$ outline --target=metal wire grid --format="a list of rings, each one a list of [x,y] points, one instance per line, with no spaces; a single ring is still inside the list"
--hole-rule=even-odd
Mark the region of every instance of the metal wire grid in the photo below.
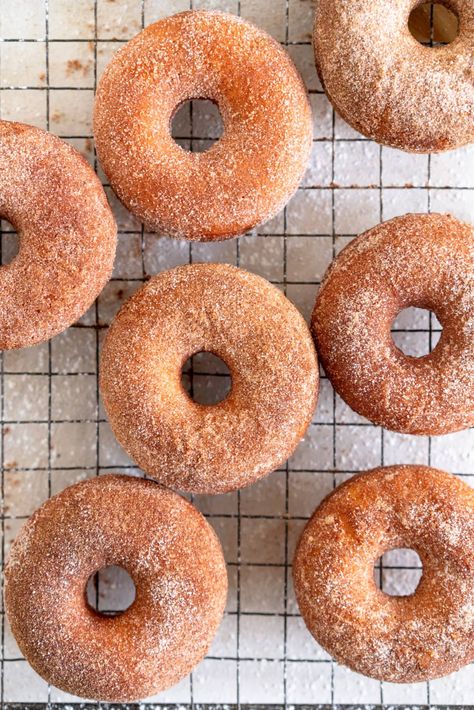
[[[98,301],[94,307],[94,324],[76,324],[73,328],[85,328],[93,331],[95,339],[95,371],[69,372],[65,376],[73,377],[79,374],[95,377],[96,413],[93,419],[64,420],[52,418],[52,382],[59,373],[52,371],[52,343],[48,342],[48,420],[29,420],[28,423],[47,424],[48,458],[46,467],[11,467],[8,471],[46,471],[48,476],[48,496],[52,491],[52,472],[69,468],[55,466],[52,459],[52,425],[64,423],[88,423],[94,425],[96,434],[95,465],[88,467],[80,467],[97,475],[105,469],[118,470],[118,466],[104,466],[100,461],[100,425],[105,422],[100,411],[98,391],[98,368],[101,331],[106,327],[101,321]],[[288,609],[290,586],[291,564],[289,549],[290,493],[290,466],[288,461],[284,468],[285,491],[284,520],[284,561],[281,566],[273,563],[258,563],[263,567],[284,566],[284,593],[283,612],[259,612],[259,616],[283,617],[283,656],[281,660],[283,676],[283,706],[288,706],[288,666],[294,663],[320,663],[331,664],[329,705],[334,705],[336,697],[335,665],[332,661],[288,658],[288,621],[297,615]],[[236,518],[237,530],[237,560],[228,564],[236,571],[236,610],[227,613],[236,616],[236,656],[210,656],[217,661],[235,661],[236,683],[236,705],[241,706],[241,681],[242,662],[251,661],[276,660],[242,657],[240,646],[241,618],[255,613],[241,609],[241,573],[246,564],[242,559],[242,520],[282,519],[279,515],[254,515],[242,512],[242,493],[238,491],[236,513],[220,513],[217,518]],[[94,91],[97,85],[98,43],[102,41],[98,36],[98,1],[94,0],[94,30],[92,39],[49,39],[49,0],[44,0],[45,8],[44,40],[23,40],[3,38],[1,42],[44,41],[46,54],[46,82],[44,87],[2,87],[2,90],[17,89],[42,90],[46,95],[46,128],[50,130],[50,91],[53,87],[50,82],[50,42],[92,42],[94,61]],[[314,142],[329,142],[331,146],[331,186],[317,188],[330,191],[331,207],[331,229],[332,257],[338,250],[336,223],[336,203],[335,144],[339,142],[367,142],[364,138],[353,137],[349,139],[336,137],[336,116],[332,111],[330,140],[321,137]],[[332,421],[314,421],[316,425],[330,428],[332,435],[332,454],[331,471],[324,471],[331,477],[333,488],[337,485],[339,475],[350,475],[359,471],[338,467],[337,446],[337,431],[348,424],[337,419],[336,394],[332,392]],[[282,230],[277,235],[283,238],[283,265],[282,280],[276,282],[286,293],[289,286],[318,286],[318,280],[296,280],[288,278],[288,239],[299,235],[292,232],[288,234],[288,208],[284,208]],[[0,358],[1,391],[0,410],[2,425],[1,441],[2,501],[5,497],[5,436],[8,426],[25,422],[5,418],[5,353]],[[378,185],[354,189],[374,190],[379,196],[379,222],[384,218],[383,190],[398,189],[382,185],[382,147],[378,146],[379,178]],[[145,260],[145,232],[142,224],[139,232],[141,255],[142,277],[126,279],[127,282],[144,282],[148,276]],[[309,41],[291,41],[289,34],[290,0],[284,0],[286,16],[284,46],[309,46]],[[428,328],[412,329],[398,328],[398,332],[414,332],[427,333],[431,350],[433,346],[437,327],[431,313]],[[191,150],[203,141],[210,140],[210,136],[196,136],[193,129],[193,108],[191,103],[190,112],[190,134],[179,137],[189,141]],[[412,190],[427,190],[428,209],[431,210],[431,156],[428,157],[428,187],[413,187]],[[6,659],[2,652],[0,686],[3,707],[5,665],[15,659]],[[241,262],[241,239],[235,241],[235,262],[238,267]],[[10,516],[2,515],[2,552],[5,559],[5,525]],[[380,463],[384,464],[384,430],[380,429]],[[195,244],[188,243],[188,260],[191,264],[195,258]],[[190,680],[190,707],[196,705],[192,674]],[[141,11],[141,26],[145,26],[145,0],[138,0]],[[378,703],[385,705],[384,684],[380,682]],[[198,375],[191,366],[190,374],[191,388],[196,377],[206,375],[201,369]],[[432,440],[428,438],[427,464],[432,462]],[[64,139],[92,139],[91,135],[68,135]],[[426,706],[431,704],[430,683],[426,683]],[[2,224],[0,249],[9,230]],[[361,427],[361,432],[371,424],[351,422],[350,426]],[[305,467],[304,472],[321,474],[321,470]],[[5,624],[2,622],[2,650],[5,646]],[[137,235],[136,230],[122,230],[121,234]],[[60,705],[52,702],[49,688],[47,706]],[[198,7],[200,3],[189,0],[189,8]],[[36,372],[23,371],[17,374],[36,376]],[[82,91],[80,87],[70,86],[61,89]],[[304,521],[305,517],[291,516],[291,520]],[[311,89],[310,94],[323,94],[319,89]],[[241,0],[237,1],[237,13],[241,14]],[[123,278],[113,277],[113,281],[123,282]],[[309,186],[300,190],[312,190],[316,188]],[[122,42],[107,38],[106,42]],[[317,239],[321,235],[305,235]],[[262,231],[258,236],[264,238],[266,233]],[[457,190],[472,190],[468,186]],[[28,707],[28,703],[21,703],[21,707]],[[270,695],[267,702],[272,703],[273,699]],[[443,189],[452,189],[447,184]],[[97,170],[97,159],[93,161]],[[401,569],[412,569],[405,565]]]

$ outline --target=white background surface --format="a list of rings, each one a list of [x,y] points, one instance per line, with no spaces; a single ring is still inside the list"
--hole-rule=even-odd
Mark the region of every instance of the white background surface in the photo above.
[[[314,146],[312,163],[300,189],[284,212],[256,232],[237,240],[211,244],[189,244],[146,233],[106,187],[119,225],[119,244],[114,276],[92,309],[73,327],[50,342],[28,350],[4,353],[2,375],[2,448],[4,504],[4,555],[23,521],[50,495],[79,479],[112,470],[139,473],[115,442],[97,398],[97,348],[113,315],[143,279],[164,269],[192,261],[225,261],[255,271],[282,288],[308,318],[322,277],[332,258],[353,236],[385,219],[410,211],[446,211],[474,223],[474,147],[433,157],[408,155],[364,140],[334,114],[317,80],[310,43],[312,8],[311,0],[195,0],[193,8],[217,8],[237,13],[261,26],[285,44],[305,78],[314,112]],[[401,436],[375,427],[349,410],[323,377],[319,405],[306,437],[285,467],[249,489],[221,497],[194,499],[221,537],[229,567],[230,591],[226,616],[208,658],[178,686],[153,700],[172,703],[347,703],[466,704],[473,702],[474,670],[472,665],[448,678],[414,685],[394,685],[367,679],[337,665],[312,641],[298,614],[291,583],[291,562],[298,535],[315,506],[336,484],[357,472],[385,463],[428,463],[461,475],[468,482],[474,481],[473,430],[438,438]],[[72,143],[95,165],[91,126],[91,111],[97,78],[114,52],[145,25],[174,12],[190,8],[190,0],[48,0],[0,0],[0,114],[2,119],[16,120],[47,128]],[[3,615],[2,692],[4,701],[35,702],[74,700],[42,681],[22,659]],[[436,344],[436,321],[426,313],[411,313],[398,318],[396,343],[420,355]],[[384,560],[383,589],[404,589],[418,577],[412,557],[393,555]],[[195,108],[191,130],[189,115],[181,114],[176,136],[196,136],[192,149],[199,149],[199,138],[215,136],[214,112]],[[114,604],[120,591],[102,582],[102,604]],[[3,221],[3,256],[7,256],[14,240]],[[195,390],[215,386],[195,373]]]

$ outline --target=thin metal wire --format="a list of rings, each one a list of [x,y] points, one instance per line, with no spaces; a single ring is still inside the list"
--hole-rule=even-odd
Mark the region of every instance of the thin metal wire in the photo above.
[[[430,153],[428,156],[428,179],[427,183],[428,187],[427,192],[428,202],[427,209],[428,213],[431,213],[431,177],[432,157]],[[432,5],[430,9],[430,46],[433,47],[434,37],[434,6]],[[429,348],[432,349],[433,336],[433,332],[432,328],[433,324],[433,315],[430,311],[429,316]],[[428,705],[431,706],[431,690],[430,681],[428,680],[426,684],[427,700]],[[431,465],[432,437],[428,436],[428,465]]]
[[[237,496],[237,512],[238,516],[237,525],[237,559],[238,563],[237,572],[237,649],[236,653],[237,657],[236,672],[236,687],[237,689],[236,698],[238,709],[241,705],[240,685],[241,665],[241,653],[240,649],[241,643],[241,627],[240,623],[241,609],[241,573],[242,554],[241,503],[241,493],[238,489]],[[240,239],[236,240],[236,266],[240,267]],[[237,14],[241,17],[241,0],[238,0]]]
[[[337,455],[336,451],[337,441],[336,414],[337,399],[335,389],[332,393],[332,465],[333,469],[332,480],[333,490],[337,485],[336,475],[337,467]],[[331,105],[331,184],[335,185],[335,145],[336,123],[336,116],[334,108]],[[336,238],[336,214],[335,193],[334,188],[331,192],[331,228],[332,250],[332,258],[334,259],[337,253]],[[335,671],[334,660],[331,658],[331,675],[330,679],[331,683],[331,704],[334,705],[335,699]]]
[[[4,352],[0,351],[0,415],[1,419],[0,444],[1,486],[2,515],[1,518],[1,531],[2,535],[1,546],[2,564],[5,559],[5,518],[4,511],[5,489],[4,447],[4,436],[5,436],[3,423],[4,413]],[[1,597],[2,601],[1,606],[2,615],[1,624],[1,647],[0,672],[0,699],[2,708],[4,704],[4,669],[5,647],[5,617],[3,612],[4,598],[4,577],[2,573],[0,583]],[[3,224],[0,218],[0,264],[3,263],[3,236],[2,231]],[[2,60],[2,53],[0,50],[0,77],[2,74],[3,67]],[[2,103],[0,100],[0,121],[2,117]]]

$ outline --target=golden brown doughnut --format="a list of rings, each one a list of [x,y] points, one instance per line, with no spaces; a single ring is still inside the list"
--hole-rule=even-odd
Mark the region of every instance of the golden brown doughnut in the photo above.
[[[336,258],[325,276],[312,316],[312,328],[321,361],[335,389],[354,410],[379,425],[403,433],[435,435],[457,431],[474,425],[474,228],[450,216],[438,214],[410,214],[379,225],[351,242]],[[390,330],[397,313],[411,305],[433,311],[443,326],[441,339],[431,354],[418,358],[407,356],[394,344]]]
[[[300,538],[293,565],[294,584],[299,608],[309,630],[319,643],[339,662],[362,674],[388,682],[410,683],[433,679],[453,672],[474,660],[474,490],[451,474],[423,466],[394,466],[375,470],[352,478],[330,494],[316,510]],[[389,596],[376,587],[374,576],[374,564],[385,552],[397,548],[411,548],[417,552],[423,562],[423,575],[415,592],[408,596]]]
[[[111,275],[116,248],[116,226],[103,189],[92,168],[76,150],[52,134],[25,124],[0,121],[0,215],[11,223],[19,234],[20,242],[19,253],[10,263],[0,268],[0,349],[20,348],[46,340],[67,328],[81,316],[94,301]]]
[[[102,166],[120,200],[151,229],[191,240],[216,240],[239,235],[268,220],[282,209],[297,188],[308,162],[312,144],[311,111],[303,83],[289,55],[269,35],[237,17],[219,12],[193,11],[174,15],[149,26],[117,53],[106,69],[100,81],[95,105],[94,126],[95,141]],[[218,105],[224,125],[223,137],[206,153],[193,153],[180,147],[171,137],[170,126],[175,112],[186,100],[211,99]]]
[[[109,475],[87,480],[66,489],[43,504],[25,524],[12,546],[5,570],[5,593],[6,609],[13,633],[25,658],[45,680],[69,693],[86,698],[117,702],[133,701],[168,688],[187,675],[206,653],[222,617],[227,591],[226,569],[220,545],[213,530],[200,513],[187,501],[153,482],[131,477]],[[115,617],[101,615],[87,604],[85,590],[89,577],[101,568],[117,564],[128,571],[136,586],[135,600],[127,610]]]
[[[279,290],[261,277],[225,264],[194,264],[176,268],[154,277],[123,306],[107,334],[102,353],[100,387],[108,417],[117,440],[144,471],[166,485],[195,493],[220,493],[246,486],[275,469],[289,457],[304,434],[316,405],[319,381],[317,360],[310,333],[301,315]],[[181,381],[182,366],[190,356],[203,351],[212,352],[228,365],[232,378],[232,388],[226,399],[215,405],[205,406],[193,401],[183,388]]]
[[[413,152],[427,153],[454,149],[474,141],[474,67],[472,61],[474,50],[474,6],[471,0],[442,0],[442,4],[459,16],[459,36],[447,46],[428,47],[421,45],[411,34],[407,23],[412,11],[426,0],[353,0],[317,0],[313,40],[318,73],[327,94],[339,114],[355,129],[375,141]]]

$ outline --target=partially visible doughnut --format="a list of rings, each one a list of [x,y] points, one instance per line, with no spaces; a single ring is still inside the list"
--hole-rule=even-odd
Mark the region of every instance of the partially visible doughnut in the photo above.
[[[5,571],[5,595],[6,609],[14,637],[26,659],[45,680],[71,694],[92,699],[116,702],[134,701],[168,688],[187,675],[206,653],[222,617],[227,594],[227,575],[221,548],[215,533],[200,513],[183,498],[153,482],[131,477],[109,475],[87,480],[66,489],[43,504],[24,525],[11,548]],[[106,617],[87,605],[85,590],[89,577],[101,568],[115,564],[126,569],[135,583],[136,595],[133,604],[117,617]]]
[[[103,189],[94,171],[78,152],[56,136],[34,127],[0,120],[0,216],[10,222],[19,234],[20,246],[18,255],[10,263],[0,267],[0,349],[18,348],[32,345],[48,339],[65,329],[83,315],[107,282],[112,272],[116,243],[116,226]]]
[[[393,466],[379,469],[353,477],[330,494],[316,510],[300,538],[293,564],[294,585],[300,611],[311,634],[339,662],[362,674],[387,682],[410,683],[424,681],[452,673],[474,660],[474,490],[455,476],[425,466]],[[397,548],[411,548],[417,552],[423,564],[423,574],[416,591],[408,596],[389,596],[376,587],[374,576],[374,564],[385,552]]]
[[[192,240],[217,240],[239,235],[268,220],[280,211],[298,187],[307,165],[312,145],[311,110],[303,83],[290,57],[278,43],[263,31],[235,16],[218,12],[195,11],[176,14],[149,26],[117,53],[107,67],[100,81],[95,104],[94,133],[100,161],[118,197],[149,229]],[[182,104],[191,99],[208,99],[218,104],[225,129],[220,140],[206,153],[187,152],[173,140],[170,130],[173,115]]]
[[[474,50],[474,6],[471,0],[440,0],[459,17],[459,36],[447,46],[427,47],[420,44],[411,34],[407,23],[412,11],[426,0],[355,0],[317,0],[313,38],[317,69],[326,93],[342,118],[358,131],[375,141],[413,152],[428,153],[454,149],[474,141],[474,67],[472,61]]]
[[[316,355],[309,330],[301,315],[281,291],[261,277],[225,264],[194,264],[176,268],[154,277],[123,306],[108,331],[101,356],[101,392],[112,429],[119,442],[144,471],[166,485],[195,493],[220,493],[246,486],[280,466],[291,454],[303,436],[310,421],[317,401],[319,378]],[[215,405],[205,406],[192,400],[181,385],[181,369],[188,358],[201,351],[212,352],[228,365],[232,378],[232,388],[226,399]]]
[[[325,276],[312,316],[312,329],[323,366],[335,389],[354,410],[377,424],[396,431],[413,434],[439,435],[474,426],[474,228],[450,216],[438,214],[410,214],[379,225],[352,241],[336,258]],[[418,358],[407,356],[392,342],[391,326],[398,313],[411,305],[433,311],[443,326],[442,337],[431,354]]]

